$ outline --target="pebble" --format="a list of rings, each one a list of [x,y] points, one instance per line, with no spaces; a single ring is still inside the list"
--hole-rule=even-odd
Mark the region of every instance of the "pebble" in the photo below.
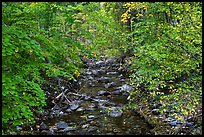
[[[90,124],[86,124],[81,126],[83,127],[81,128],[85,128],[89,127]]]
[[[40,130],[45,130],[49,129],[47,125],[43,122],[40,124]]]
[[[178,121],[171,121],[169,124],[172,126],[176,126],[177,122]]]
[[[73,110],[77,110],[75,109],[79,108],[79,102],[77,101],[72,101],[74,102],[70,102],[69,105],[70,109]]]
[[[111,82],[109,83],[108,83],[104,85],[106,89],[107,88],[110,88],[116,86],[116,83],[115,82]]]
[[[86,110],[82,107],[81,107],[76,110],[77,111],[81,111]]]
[[[88,132],[92,132],[96,130],[96,127],[89,127]]]
[[[104,95],[107,96],[105,95],[110,95],[110,93],[106,91],[101,91],[103,90],[99,91],[98,92],[99,97],[100,96]]]
[[[18,130],[22,130],[22,127],[20,126],[16,126],[17,131]]]
[[[63,130],[64,132],[76,130],[78,128],[74,127],[67,127]]]
[[[111,112],[110,111],[109,116],[114,117],[121,117],[122,116],[122,112],[117,112],[113,111],[115,112]]]
[[[108,72],[105,74],[110,75],[114,75],[119,73],[117,72]]]
[[[68,127],[68,124],[67,123],[63,121],[59,121],[56,125],[58,129],[64,129]]]
[[[121,86],[120,89],[122,91],[126,92],[130,92],[131,89],[132,91],[133,87],[132,86],[125,84]]]
[[[72,110],[68,108],[69,109],[64,110],[67,112],[71,112]]]
[[[86,108],[86,110],[91,111],[95,110],[95,108],[89,107],[91,108]]]
[[[194,122],[186,122],[186,127],[190,127],[193,126]]]
[[[92,119],[96,116],[92,115],[89,115],[88,118],[90,119]]]
[[[153,109],[152,112],[154,115],[159,115],[159,109]]]
[[[120,90],[115,90],[117,91],[113,91],[112,94],[115,95],[121,95],[122,94]]]
[[[177,124],[182,124],[183,122],[181,120],[177,120]]]

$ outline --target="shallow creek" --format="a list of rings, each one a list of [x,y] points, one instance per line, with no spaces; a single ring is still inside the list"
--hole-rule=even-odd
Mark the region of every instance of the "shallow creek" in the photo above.
[[[144,119],[142,118],[132,110],[125,110],[123,107],[128,101],[129,92],[134,89],[132,86],[128,85],[128,77],[124,75],[120,69],[120,65],[113,59],[102,59],[97,61],[89,60],[87,63],[87,68],[81,70],[82,74],[77,81],[79,86],[74,88],[76,89],[74,94],[66,95],[68,99],[71,99],[70,103],[61,104],[57,104],[48,112],[54,115],[45,119],[39,124],[40,126],[39,130],[34,133],[37,134],[68,135],[127,135],[132,134],[137,135],[146,134],[150,134],[150,126],[146,123]]]

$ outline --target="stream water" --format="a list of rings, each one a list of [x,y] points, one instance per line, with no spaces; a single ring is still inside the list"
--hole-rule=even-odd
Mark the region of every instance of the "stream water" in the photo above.
[[[121,73],[120,66],[114,59],[103,59],[96,61],[90,59],[87,63],[87,68],[81,70],[82,73],[78,80],[78,86],[73,88],[76,88],[75,92],[65,95],[70,102],[62,104],[55,104],[49,111],[49,115],[51,114],[53,115],[43,119],[41,123],[39,123],[39,127],[35,134],[70,135],[127,135],[132,134],[137,135],[146,134],[150,134],[150,126],[146,123],[144,119],[142,118],[132,110],[125,110],[123,107],[128,101],[129,92],[134,88],[126,83],[128,83],[128,77]]]

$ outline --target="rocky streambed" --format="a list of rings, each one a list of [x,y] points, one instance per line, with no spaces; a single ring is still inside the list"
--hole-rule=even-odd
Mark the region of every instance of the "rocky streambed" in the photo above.
[[[91,59],[87,60],[86,64],[86,68],[82,69],[82,73],[78,79],[74,81],[75,84],[72,83],[72,88],[67,82],[63,82],[64,79],[58,78],[52,82],[58,83],[58,90],[61,89],[62,93],[53,91],[54,85],[50,85],[50,88],[46,88],[47,93],[48,97],[48,106],[44,110],[43,114],[38,117],[36,124],[33,130],[32,134],[45,135],[121,135],[134,134],[138,135],[143,134],[150,134],[150,130],[151,128],[145,120],[133,111],[129,110],[126,110],[122,107],[128,102],[129,96],[129,92],[134,88],[128,84],[128,77],[126,76],[125,69],[121,68],[120,64],[116,62],[116,59],[112,58],[106,59],[102,57],[101,60],[97,60]]]
[[[16,129],[20,132],[9,132],[9,134],[34,135],[145,135],[152,134],[150,135],[165,134],[189,134],[192,129],[194,134],[202,134],[202,130],[195,128],[198,125],[189,118],[186,122],[179,121],[168,116],[165,116],[158,113],[158,109],[159,105],[151,101],[146,103],[142,102],[137,102],[138,108],[133,110],[124,109],[124,105],[128,104],[130,91],[134,90],[134,87],[129,86],[128,69],[121,65],[117,59],[113,58],[106,58],[102,56],[100,60],[88,59],[84,61],[86,66],[86,67],[82,69],[80,77],[71,81],[63,77],[51,78],[47,78],[47,83],[43,87],[47,97],[47,106],[43,108],[43,113],[36,112],[35,116],[36,123],[33,125],[17,126]],[[141,98],[145,98],[145,95],[141,95]]]

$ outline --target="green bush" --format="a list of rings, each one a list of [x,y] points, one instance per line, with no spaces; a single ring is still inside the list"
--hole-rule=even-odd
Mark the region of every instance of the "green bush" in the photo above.
[[[91,51],[87,50],[77,39],[77,36],[73,33],[69,33],[76,31],[70,27],[74,24],[75,16],[79,11],[79,8],[73,3],[55,3],[41,2],[43,3],[30,2],[26,3],[22,2],[17,3],[13,2],[2,2],[3,9],[2,20],[2,32],[3,36],[2,45],[2,85],[3,83],[2,92],[2,125],[3,129],[7,129],[14,130],[17,125],[31,124],[35,122],[34,115],[34,111],[40,112],[42,111],[42,107],[46,105],[45,101],[46,99],[44,91],[41,89],[41,85],[45,82],[44,78],[61,76],[69,78],[70,80],[74,78],[73,75],[78,76],[80,75],[79,68],[83,66],[80,57],[90,55]]]
[[[201,3],[197,2],[190,3],[186,2],[159,2],[147,3],[135,2],[123,4],[127,11],[122,16],[122,22],[127,22],[128,20],[132,20],[132,30],[129,35],[134,38],[132,42],[135,45],[134,50],[134,60],[132,64],[132,68],[134,72],[131,77],[133,86],[140,88],[132,93],[131,92],[133,101],[135,95],[141,92],[147,92],[149,97],[150,95],[163,105],[160,112],[165,113],[168,107],[174,109],[179,110],[180,113],[184,115],[197,114],[196,110],[192,107],[198,106],[201,101],[201,83],[202,57],[201,53],[202,49],[202,41],[201,34],[202,26]],[[171,104],[172,101],[176,101],[176,104]]]

